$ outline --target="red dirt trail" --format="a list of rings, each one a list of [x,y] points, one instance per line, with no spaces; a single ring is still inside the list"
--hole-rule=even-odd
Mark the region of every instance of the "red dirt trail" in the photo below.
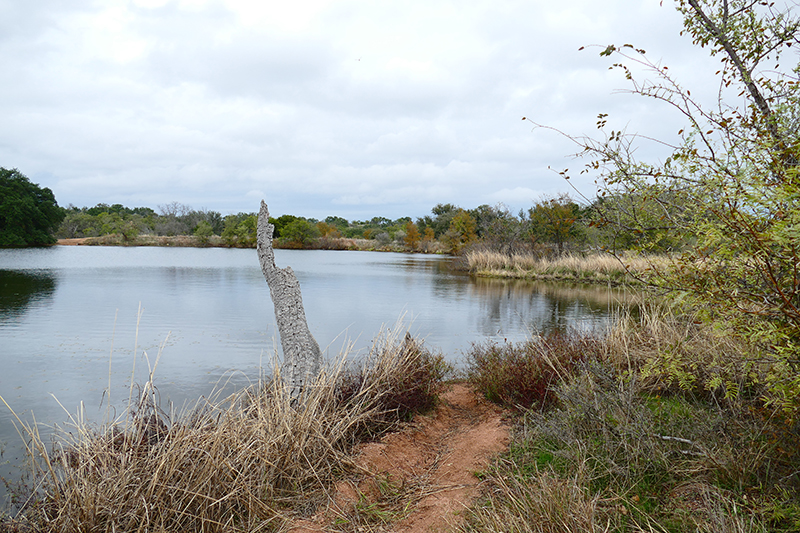
[[[504,422],[502,410],[478,397],[467,384],[454,384],[442,397],[441,403],[433,413],[416,417],[413,422],[398,432],[387,435],[381,441],[362,445],[357,462],[370,473],[355,483],[340,483],[328,507],[310,519],[294,522],[288,530],[292,533],[313,533],[342,530],[330,524],[351,518],[360,492],[362,506],[372,498],[380,500],[379,480],[389,480],[402,494],[392,516],[399,519],[390,523],[371,524],[367,527],[352,527],[356,530],[408,533],[450,532],[460,519],[461,513],[479,493],[480,480],[474,474],[485,468],[493,456],[507,449],[509,438],[508,425]]]

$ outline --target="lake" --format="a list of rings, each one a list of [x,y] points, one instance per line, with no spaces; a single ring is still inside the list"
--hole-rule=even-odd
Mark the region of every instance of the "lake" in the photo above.
[[[255,249],[57,246],[37,249],[0,250],[0,394],[24,421],[35,416],[46,435],[51,425],[65,422],[84,403],[86,417],[98,420],[110,402],[117,415],[123,414],[132,382],[145,383],[149,367],[156,365],[155,380],[164,406],[172,402],[178,407],[209,394],[222,379],[234,388],[256,381],[262,368],[269,369],[279,346],[270,294],[260,270]],[[430,349],[442,352],[457,367],[463,367],[464,354],[473,342],[515,340],[553,328],[605,329],[621,296],[608,288],[574,288],[549,284],[476,278],[451,270],[449,257],[413,254],[340,251],[275,250],[278,267],[291,266],[300,281],[309,327],[328,358],[336,357],[348,343],[356,356],[366,351],[383,326],[392,327],[399,320]],[[3,476],[21,459],[19,437],[14,429],[12,414],[0,404],[0,446],[5,446]]]

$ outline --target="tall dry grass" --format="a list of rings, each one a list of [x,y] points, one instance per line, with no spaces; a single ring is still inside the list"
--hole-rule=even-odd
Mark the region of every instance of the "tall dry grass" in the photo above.
[[[668,257],[654,256],[648,257],[629,255],[618,257],[605,253],[597,253],[586,255],[571,254],[555,257],[550,257],[532,253],[509,254],[477,249],[466,253],[466,261],[470,271],[479,275],[487,276],[532,279],[555,279],[588,282],[620,282],[624,280],[634,281],[638,278],[646,280],[654,266],[663,267],[669,264]]]
[[[645,300],[638,305],[635,313],[628,309],[620,313],[606,340],[611,354],[616,358],[615,364],[636,372],[644,387],[657,391],[678,391],[699,396],[711,395],[718,401],[736,401],[757,398],[768,393],[765,387],[774,359],[758,347],[748,343],[732,331],[723,329],[719,324],[712,324],[702,319],[701,310],[674,303]]]
[[[289,396],[279,377],[221,398],[201,402],[173,421],[152,401],[152,382],[145,385],[143,395],[124,419],[99,427],[78,421],[60,435],[51,449],[39,436],[35,425],[21,424],[28,437],[36,485],[16,522],[36,531],[81,532],[146,532],[169,531],[235,532],[277,531],[292,516],[307,514],[325,500],[332,483],[346,472],[357,470],[350,452],[358,440],[385,432],[415,408],[424,408],[435,403],[447,365],[397,329],[383,334],[365,359],[353,367],[344,357],[328,367],[306,391],[298,408],[291,407]]]

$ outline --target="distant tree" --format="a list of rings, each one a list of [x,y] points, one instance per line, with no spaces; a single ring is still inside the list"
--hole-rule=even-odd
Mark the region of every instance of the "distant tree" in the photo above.
[[[174,201],[166,204],[159,204],[157,207],[162,217],[171,217],[175,218],[187,215],[193,210],[190,206]]]
[[[417,224],[419,228],[432,228],[436,237],[442,236],[449,230],[451,222],[454,217],[458,212],[460,208],[452,204],[443,204],[439,203],[431,211],[434,216],[432,217],[428,215],[417,220]]]
[[[292,215],[283,215],[277,218],[270,218],[269,222],[274,226],[274,230],[273,237],[277,239],[283,236],[283,230],[286,226],[300,218]]]
[[[411,250],[415,250],[418,246],[421,240],[421,236],[416,224],[409,220],[404,227],[405,233],[404,241],[406,246]]]
[[[347,220],[341,217],[335,216],[327,216],[324,221],[328,225],[337,227],[342,232],[348,228],[350,224]]]
[[[380,217],[374,217],[368,222],[372,225],[377,226],[381,228],[387,228],[392,225],[392,221],[388,218],[379,216]]]
[[[186,229],[187,234],[193,233],[201,222],[206,222],[212,227],[212,234],[221,234],[224,229],[224,224],[222,215],[219,212],[202,209],[200,210],[191,210],[187,213],[174,218],[182,224]]]
[[[482,205],[475,209],[468,211],[476,220],[477,233],[482,242],[488,249],[509,255],[520,252],[529,244],[525,226],[521,220],[514,216],[506,206],[501,203],[494,206]]]
[[[330,238],[336,238],[341,237],[341,232],[338,227],[329,224],[321,221],[316,224],[317,229],[319,230],[320,236]]]
[[[102,213],[109,213],[112,207],[107,204],[103,203],[97,203],[94,207],[88,208],[84,208],[84,210],[88,215],[92,216],[96,216]]]
[[[224,230],[223,218],[220,212],[214,211],[206,211],[204,210],[199,212],[204,216],[201,221],[205,221],[211,226],[213,234],[218,235]]]
[[[170,216],[160,216],[155,225],[155,230],[158,235],[172,236],[190,234],[191,229],[187,223],[177,218]]]
[[[425,252],[430,252],[435,239],[434,230],[430,227],[426,227],[422,233],[421,239],[418,245],[418,249]]]
[[[66,215],[56,231],[57,238],[73,238],[94,237],[99,236],[101,232],[97,218],[84,211],[78,210],[75,208],[67,211]]]
[[[238,213],[240,214],[226,216],[224,220],[224,229],[221,236],[226,243],[230,246],[239,247],[254,247],[256,242],[257,215],[246,213]]]
[[[537,241],[556,245],[559,255],[564,253],[564,245],[573,240],[577,234],[577,228],[576,224],[580,211],[580,206],[573,201],[568,195],[564,194],[555,197],[542,200],[529,209],[529,217],[532,235]]]
[[[130,242],[135,240],[140,233],[140,224],[136,219],[140,217],[134,216],[122,220],[118,226],[117,233],[121,234],[125,243]]]
[[[316,225],[302,218],[298,218],[287,225],[282,229],[281,238],[284,243],[294,247],[305,248],[309,247],[320,235],[319,231]]]
[[[209,222],[205,221],[200,221],[196,227],[194,231],[194,235],[200,239],[201,243],[206,244],[212,235],[214,234],[212,226]]]
[[[448,230],[445,234],[443,240],[448,246],[451,253],[457,254],[467,246],[477,241],[476,227],[476,223],[474,219],[468,212],[463,209],[459,209],[452,218]]]
[[[152,208],[146,207],[136,207],[129,210],[130,214],[134,214],[139,215],[146,219],[155,217],[157,214]]]
[[[49,188],[40,188],[16,169],[0,168],[0,247],[20,247],[52,244],[56,242],[54,232],[65,215],[64,210],[58,206],[53,193]]]

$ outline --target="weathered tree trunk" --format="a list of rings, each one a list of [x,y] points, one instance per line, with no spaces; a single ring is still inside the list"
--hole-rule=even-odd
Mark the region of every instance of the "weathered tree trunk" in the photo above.
[[[269,287],[275,310],[275,315],[284,356],[284,361],[281,373],[284,381],[290,389],[291,400],[295,402],[300,398],[305,387],[317,377],[321,367],[322,357],[320,348],[309,330],[303,306],[300,285],[291,268],[280,269],[276,267],[272,245],[274,226],[269,223],[269,214],[267,204],[262,200],[258,219],[257,236],[257,250],[262,271]]]

